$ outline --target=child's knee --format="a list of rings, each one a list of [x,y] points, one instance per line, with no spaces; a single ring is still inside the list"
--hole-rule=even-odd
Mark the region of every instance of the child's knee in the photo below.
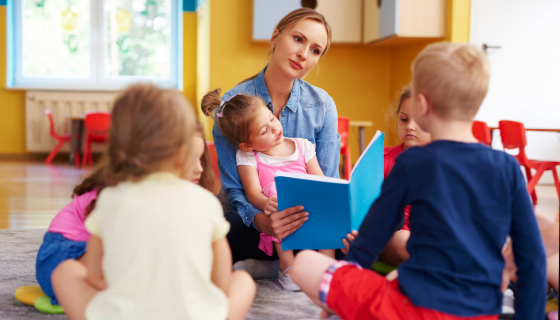
[[[315,251],[310,250],[306,250],[300,252],[296,255],[294,263],[291,270],[290,275],[295,282],[299,281],[296,279],[300,279],[304,272],[309,266],[311,261],[312,261],[314,256],[319,255],[319,253]]]
[[[256,293],[256,285],[252,277],[246,271],[240,270],[236,270],[238,271],[233,271],[232,276],[232,283],[234,283],[243,287],[246,291],[250,291]]]
[[[75,260],[70,259],[62,262],[56,267],[52,273],[51,278],[51,282],[53,283],[53,287],[56,285],[55,282],[60,282],[62,278],[67,278],[78,275],[82,275],[85,276],[85,269],[82,264]],[[80,269],[84,269],[81,273]]]

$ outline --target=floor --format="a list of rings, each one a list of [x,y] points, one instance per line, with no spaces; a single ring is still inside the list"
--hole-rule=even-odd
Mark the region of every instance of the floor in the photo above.
[[[72,188],[89,172],[66,164],[56,164],[47,166],[40,162],[28,162],[0,161],[0,229],[43,229],[47,228],[52,218],[56,215],[58,211],[71,201]],[[537,186],[538,204],[535,211],[556,217],[559,211],[559,202],[553,186]]]
[[[89,172],[64,164],[46,165],[41,162],[22,162],[0,161],[0,229],[45,229],[58,211],[71,201],[71,196],[74,186],[79,183],[85,173]]]
[[[52,319],[67,319],[66,315],[47,315],[36,311],[34,307],[22,304],[15,299],[14,292],[18,287],[23,286],[37,285],[35,278],[35,261],[38,249],[42,241],[45,230],[0,230],[0,320],[15,320],[24,319],[29,320]],[[321,310],[302,292],[292,292],[283,290],[276,280],[257,280],[257,295],[246,320],[258,320],[317,319]]]

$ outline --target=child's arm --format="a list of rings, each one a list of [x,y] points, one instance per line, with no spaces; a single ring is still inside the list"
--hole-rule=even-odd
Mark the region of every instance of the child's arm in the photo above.
[[[95,288],[99,290],[103,290],[107,288],[107,284],[104,278],[102,267],[103,250],[101,238],[94,235],[91,235],[87,245],[86,251],[87,253],[82,261],[86,268],[87,272],[87,281]]]
[[[213,265],[211,275],[211,281],[218,287],[228,295],[231,280],[232,272],[231,270],[232,260],[231,252],[226,237],[221,238],[221,239],[214,241],[212,245],[213,253]]]
[[[514,319],[544,319],[544,314],[546,299],[546,283],[547,279],[546,266],[546,258],[543,244],[524,179],[519,166],[516,161],[512,161],[514,173],[513,182],[514,188],[510,205],[512,212],[512,219],[510,232],[511,240],[515,262],[517,266],[517,295],[515,301],[515,314]]]
[[[313,157],[313,158],[309,160],[306,164],[306,169],[308,174],[322,176],[324,176],[324,174],[320,167],[316,156]]]
[[[370,268],[374,261],[376,261],[388,242],[404,221],[404,211],[405,205],[408,201],[407,196],[408,188],[404,183],[409,180],[406,170],[397,157],[397,160],[393,169],[383,183],[380,196],[376,199],[370,208],[359,229],[359,234],[352,243],[348,252],[344,260],[357,262],[364,268]]]
[[[239,175],[242,182],[245,193],[250,203],[255,207],[260,210],[264,210],[266,206],[268,199],[263,193],[258,176],[257,170],[253,167],[248,165],[239,165],[238,168]]]

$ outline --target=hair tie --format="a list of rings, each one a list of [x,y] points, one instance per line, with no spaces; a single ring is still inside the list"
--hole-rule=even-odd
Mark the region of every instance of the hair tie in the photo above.
[[[225,101],[222,101],[219,106],[218,109],[219,107],[220,112],[218,113],[217,114],[218,117],[221,118],[223,117],[223,106],[225,105]]]
[[[222,118],[223,118],[223,110],[225,107],[226,102],[228,102],[233,98],[240,94],[235,94],[226,101],[222,101],[219,106],[219,113],[217,113],[217,117]]]

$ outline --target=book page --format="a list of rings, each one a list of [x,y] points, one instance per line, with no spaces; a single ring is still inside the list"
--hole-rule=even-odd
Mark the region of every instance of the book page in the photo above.
[[[376,133],[366,148],[360,156],[360,157],[354,166],[351,173],[350,178],[350,182],[351,180],[353,175],[357,168],[361,162],[363,158],[368,152],[368,151],[370,148],[381,135],[383,133],[380,131],[378,129]]]
[[[384,141],[384,132],[374,138],[362,156],[360,164],[355,166],[350,183],[351,221],[353,231],[358,229],[374,201],[379,197],[383,180],[384,157],[383,153]]]

